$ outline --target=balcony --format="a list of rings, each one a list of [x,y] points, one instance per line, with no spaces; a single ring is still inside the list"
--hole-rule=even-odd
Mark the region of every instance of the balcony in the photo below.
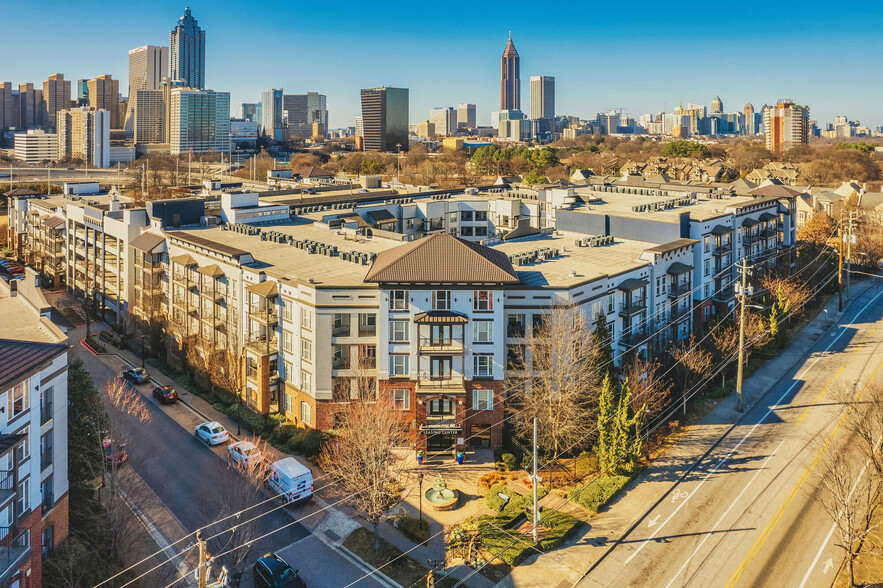
[[[690,305],[674,305],[670,308],[669,315],[669,319],[672,323],[680,320],[684,318],[690,314]]]
[[[514,338],[520,338],[525,337],[526,333],[526,325],[523,323],[509,323],[507,326],[507,336]]]
[[[30,545],[28,541],[29,534],[27,529],[17,529],[14,527],[0,527],[0,582],[4,583],[18,572],[23,563],[30,557]]]
[[[763,235],[761,231],[756,231],[758,232],[749,233],[743,236],[742,243],[743,241],[743,246],[748,246],[752,244],[757,242],[763,238]]]
[[[41,472],[51,466],[53,462],[52,457],[52,452],[50,447],[49,450],[42,453],[40,461],[41,465]]]
[[[252,318],[262,323],[269,324],[278,324],[278,310],[274,308],[263,307],[255,305],[251,305],[249,308],[249,313]]]
[[[40,415],[41,419],[40,422],[41,426],[45,424],[53,418],[53,402],[48,402],[40,407]]]
[[[712,256],[722,256],[728,254],[732,251],[732,244],[729,240],[715,245],[712,250]]]
[[[627,327],[620,339],[621,343],[628,347],[634,347],[646,342],[648,337],[648,332],[646,326],[643,325],[632,328]]]
[[[420,372],[417,384],[418,391],[437,392],[441,391],[454,392],[465,392],[463,375],[444,375],[432,374],[428,372]]]
[[[246,346],[253,351],[259,354],[264,355],[277,353],[278,349],[278,342],[277,337],[273,336],[268,340],[266,336],[253,336],[247,342]]]
[[[463,339],[460,337],[444,336],[446,337],[420,337],[418,344],[418,352],[423,353],[434,353],[457,354],[462,354],[464,349]]]
[[[620,303],[620,309],[619,314],[626,317],[635,315],[645,311],[646,309],[646,303],[644,299],[632,299],[627,302]]]
[[[4,506],[17,495],[16,494],[14,483],[14,474],[13,470],[4,470],[0,472],[0,507]]]
[[[332,369],[339,370],[350,369],[350,360],[348,356],[344,357],[334,357],[332,360]]]
[[[674,284],[669,284],[668,297],[671,298],[678,298],[687,294],[691,293],[691,287],[689,282],[681,282]]]

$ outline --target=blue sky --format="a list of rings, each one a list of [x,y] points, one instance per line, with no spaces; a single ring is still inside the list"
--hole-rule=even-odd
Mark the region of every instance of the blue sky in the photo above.
[[[606,108],[620,108],[634,116],[693,101],[707,105],[718,92],[727,111],[740,111],[747,101],[756,107],[786,96],[811,107],[811,117],[824,124],[841,113],[872,127],[883,123],[881,108],[880,35],[873,32],[883,15],[883,4],[846,0],[833,4],[810,0],[803,2],[631,2],[626,4],[565,2],[390,2],[378,0],[325,2],[191,0],[190,8],[207,34],[206,87],[230,92],[234,116],[241,102],[259,100],[262,89],[283,87],[288,94],[315,91],[326,93],[331,127],[351,126],[359,108],[359,88],[384,85],[410,87],[412,123],[427,118],[430,108],[468,102],[477,103],[479,123],[487,124],[499,104],[499,59],[510,29],[521,58],[522,109],[529,109],[529,76],[548,75],[556,77],[556,113],[589,117]],[[73,80],[109,73],[127,86],[128,49],[147,44],[168,45],[168,33],[182,13],[186,2],[27,1],[0,0],[4,39],[0,59],[0,81],[40,83],[56,71]]]

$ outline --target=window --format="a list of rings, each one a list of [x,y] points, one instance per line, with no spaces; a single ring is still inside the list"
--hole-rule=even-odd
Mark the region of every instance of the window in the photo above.
[[[376,314],[372,313],[359,313],[359,336],[372,336],[376,335]]]
[[[474,220],[478,222],[483,222],[487,221],[487,212],[485,211],[475,211],[474,216]]]
[[[487,236],[487,227],[483,226],[478,226],[474,227],[475,236],[478,237],[482,237]]]
[[[311,342],[305,339],[302,339],[301,352],[301,358],[307,361],[311,361],[312,353],[312,346]]]
[[[28,478],[20,482],[18,490],[18,495],[17,502],[18,508],[17,512],[23,515],[29,510],[29,493],[30,479]]]
[[[391,392],[391,399],[394,409],[407,410],[410,408],[410,390],[406,389],[393,389]]]
[[[301,320],[301,325],[303,328],[310,329],[312,328],[312,316],[311,311],[305,308],[300,308]]]
[[[473,402],[472,406],[473,410],[483,410],[481,411],[493,410],[493,391],[486,389],[477,389],[473,391]]]
[[[288,393],[284,393],[283,403],[285,412],[292,413],[294,412],[293,405],[294,401],[292,395]]]
[[[525,314],[521,313],[507,314],[507,335],[510,337],[524,337],[526,325]]]
[[[9,414],[10,419],[14,418],[20,414],[28,408],[28,380],[26,380],[21,382],[11,389],[8,394]]]
[[[473,307],[475,311],[493,310],[493,292],[489,290],[474,290]]]
[[[599,316],[603,313],[603,301],[597,301],[592,303],[591,312],[591,318],[592,322],[596,321]]]
[[[302,401],[301,404],[301,421],[306,425],[311,425],[311,409],[310,405],[306,402]]]
[[[54,488],[53,475],[49,475],[41,484],[41,492],[42,510],[44,514],[54,507],[55,503],[54,498]]]
[[[709,277],[710,273],[710,260],[706,259],[704,261],[704,275]]]
[[[409,321],[394,320],[389,322],[389,340],[392,342],[408,342],[408,329]]]
[[[405,354],[390,354],[390,377],[403,376],[409,376],[409,355]]]
[[[312,391],[312,375],[308,372],[301,370],[301,388],[304,392],[311,393]]]
[[[359,345],[359,355],[360,367],[364,369],[374,369],[376,366],[376,345]]]
[[[408,310],[409,306],[408,294],[408,290],[393,290],[390,292],[389,305],[389,310],[394,311],[401,311]]]
[[[292,363],[287,361],[283,361],[284,373],[282,375],[286,381],[291,381],[293,378],[295,373],[293,367]]]
[[[711,237],[708,236],[704,237],[704,252],[707,253],[710,251],[710,238]]]
[[[707,283],[705,283],[704,288],[704,298],[708,298],[710,293],[709,284]]]
[[[284,351],[291,353],[293,352],[292,333],[283,330],[283,347]]]
[[[432,292],[432,310],[451,310],[451,291],[447,290],[436,290]]]
[[[473,211],[463,210],[465,211],[461,211],[461,221],[468,222],[472,222],[473,220]]]
[[[29,442],[30,438],[28,432],[29,427],[26,427],[18,433],[23,433],[25,436],[21,444],[17,446],[16,451],[17,458],[19,465],[29,458]]]
[[[332,369],[349,369],[349,346],[343,345],[332,345]]]
[[[52,465],[53,459],[53,431],[51,428],[47,433],[41,436],[40,443],[41,465],[41,471]]]
[[[607,314],[610,314],[614,312],[615,302],[615,295],[613,294],[608,294],[607,297]]]
[[[44,560],[54,552],[54,525],[49,525],[43,529],[41,535],[42,557]]]
[[[489,343],[493,341],[493,321],[473,321],[473,341],[477,343]]]
[[[282,298],[283,313],[283,317],[285,321],[290,322],[292,319],[292,312],[293,302],[288,301]]]
[[[476,354],[474,357],[474,377],[488,377],[492,376],[492,363],[493,355],[482,355]]]
[[[463,226],[465,227],[461,227],[460,232],[461,236],[474,236],[474,231],[472,226]]]

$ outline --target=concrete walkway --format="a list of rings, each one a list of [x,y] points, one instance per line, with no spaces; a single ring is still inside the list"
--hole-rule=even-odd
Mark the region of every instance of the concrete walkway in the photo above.
[[[735,393],[724,399],[699,423],[688,428],[683,436],[631,483],[623,493],[556,551],[530,556],[506,578],[497,584],[499,588],[546,586],[563,587],[573,585],[645,516],[699,460],[715,447],[719,440],[782,379],[791,375],[793,368],[806,359],[817,341],[837,325],[842,313],[837,312],[838,301],[835,295],[818,316],[792,338],[788,346],[776,357],[766,362],[743,383],[744,414],[737,412]],[[851,287],[853,300],[877,284],[876,280],[868,280]],[[550,495],[543,501],[548,507],[562,508],[563,499]]]

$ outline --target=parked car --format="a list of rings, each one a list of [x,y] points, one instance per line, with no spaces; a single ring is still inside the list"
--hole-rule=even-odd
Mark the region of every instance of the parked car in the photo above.
[[[24,268],[21,266],[14,266],[6,269],[13,274],[20,274],[24,272]]]
[[[277,493],[286,503],[293,503],[311,498],[313,487],[313,479],[311,470],[292,457],[287,457],[273,463],[269,469],[269,475],[266,482],[267,487]]]
[[[229,458],[234,463],[245,467],[249,467],[262,461],[263,457],[261,450],[253,443],[249,441],[239,441],[229,445],[227,449]]]
[[[369,193],[369,190],[365,189],[360,189],[356,192],[359,193]]]
[[[258,559],[253,568],[253,579],[255,588],[306,588],[306,583],[298,576],[298,571],[294,569],[280,557],[274,553],[269,553]]]
[[[226,442],[229,438],[229,434],[225,428],[219,423],[215,421],[210,421],[197,425],[195,432],[195,436],[210,446],[217,445]]]
[[[154,398],[161,404],[168,404],[175,403],[178,399],[177,393],[171,385],[166,385],[154,388],[152,393]]]
[[[128,460],[128,456],[125,450],[125,445],[117,442],[111,438],[105,438],[103,441],[103,446],[105,454],[105,460],[107,467],[120,466]]]
[[[125,379],[135,384],[141,384],[149,381],[150,378],[148,372],[143,368],[130,368],[132,369],[125,370],[122,374]]]

